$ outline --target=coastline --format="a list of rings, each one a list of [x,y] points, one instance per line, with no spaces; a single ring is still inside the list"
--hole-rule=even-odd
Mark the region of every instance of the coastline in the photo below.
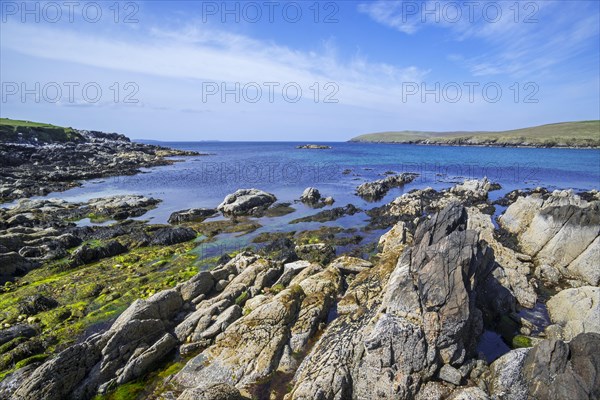
[[[593,319],[600,278],[592,261],[600,240],[600,193],[596,191],[511,190],[500,196],[492,195],[501,186],[486,179],[468,180],[443,189],[414,189],[365,209],[341,203],[310,186],[291,203],[278,201],[278,193],[240,187],[209,207],[173,211],[168,224],[155,224],[143,219],[162,199],[135,195],[110,196],[77,202],[52,199],[22,200],[11,208],[0,208],[0,305],[0,352],[9,363],[0,364],[0,394],[22,399],[109,396],[115,390],[135,390],[137,397],[160,396],[167,391],[184,400],[210,389],[231,396],[256,397],[265,391],[294,399],[313,398],[319,393],[371,393],[373,383],[382,388],[395,387],[382,366],[389,345],[395,350],[391,362],[399,372],[411,367],[420,387],[401,382],[400,391],[415,396],[434,389],[457,396],[467,392],[487,397],[488,386],[536,394],[537,387],[506,381],[503,369],[527,372],[525,364],[510,360],[545,350],[548,346],[597,345],[600,341]],[[357,199],[381,199],[399,188],[410,187],[419,174],[386,174],[380,180],[357,181],[352,195]],[[174,150],[143,146],[153,157],[133,157],[130,172],[144,162],[163,163]],[[567,310],[574,298],[592,301],[592,307],[574,314]],[[350,345],[361,358],[349,359],[336,349]],[[588,362],[587,354],[576,354],[574,360],[563,360],[565,364]],[[128,148],[122,139],[108,143],[103,139],[102,146]],[[283,223],[301,206],[308,214]],[[536,360],[537,369],[551,368],[551,359]],[[367,219],[348,227],[339,222],[347,218]],[[235,251],[223,246],[235,238],[241,245]],[[345,378],[338,382],[339,365],[345,365]],[[75,183],[88,175],[69,174]],[[423,350],[426,346],[437,354],[432,359]],[[376,367],[358,373],[365,364]],[[73,369],[83,378],[71,379]],[[548,214],[557,224],[547,225]],[[543,237],[541,250],[534,244]]]

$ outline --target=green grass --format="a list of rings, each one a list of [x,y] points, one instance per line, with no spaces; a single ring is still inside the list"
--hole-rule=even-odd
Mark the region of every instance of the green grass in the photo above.
[[[21,120],[14,120],[6,118],[0,118],[0,142],[19,142],[24,141],[29,142],[37,140],[38,143],[52,143],[57,142],[80,141],[85,140],[82,136],[70,127],[63,127],[45,123],[41,123]]]
[[[563,147],[600,147],[600,120],[592,121],[566,122],[506,131],[489,132],[485,131],[459,132],[431,132],[415,131],[385,132],[362,135],[350,140],[355,142],[413,143],[457,145],[483,145],[514,146],[518,145],[552,147],[556,146]]]

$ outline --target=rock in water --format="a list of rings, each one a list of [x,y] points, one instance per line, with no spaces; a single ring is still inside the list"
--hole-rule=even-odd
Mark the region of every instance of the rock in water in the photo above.
[[[391,189],[395,187],[400,187],[413,181],[419,174],[408,173],[404,173],[399,175],[389,176],[383,179],[372,182],[367,182],[360,185],[356,191],[357,195],[367,200],[372,201],[381,199]]]
[[[240,189],[234,193],[226,196],[224,200],[217,208],[220,211],[225,215],[232,216],[257,215],[265,210],[277,200],[274,195],[258,189]]]
[[[200,208],[195,209],[189,209],[175,212],[171,214],[168,220],[169,224],[174,224],[188,222],[201,222],[208,218],[213,216],[217,213],[217,209]]]
[[[307,187],[304,191],[300,198],[300,200],[304,203],[310,204],[313,205],[317,203],[321,200],[321,195],[319,191],[315,188],[311,187]]]

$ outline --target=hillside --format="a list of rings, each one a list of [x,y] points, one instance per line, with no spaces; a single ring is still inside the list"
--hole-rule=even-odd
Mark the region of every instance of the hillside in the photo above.
[[[6,118],[0,118],[0,142],[7,143],[28,143],[37,144],[52,143],[79,142],[84,140],[81,134],[70,128],[57,126],[49,124],[18,120],[14,120]]]
[[[350,142],[406,143],[411,144],[451,145],[508,146],[541,147],[600,147],[600,120],[593,121],[566,122],[513,130],[489,132],[485,131],[441,132],[407,131],[375,133],[358,136],[350,140]]]

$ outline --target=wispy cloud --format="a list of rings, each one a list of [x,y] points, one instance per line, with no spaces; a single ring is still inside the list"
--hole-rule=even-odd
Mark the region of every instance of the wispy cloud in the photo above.
[[[597,46],[600,28],[597,2],[591,1],[580,1],[568,2],[556,1],[500,2],[491,0],[472,2],[432,1],[377,1],[359,4],[357,9],[377,22],[406,34],[415,36],[425,29],[445,29],[450,40],[461,43],[465,50],[465,54],[453,54],[447,57],[468,69],[474,77],[504,75],[513,77],[538,76],[549,68],[571,58],[590,46]],[[456,4],[461,6],[458,14]]]

